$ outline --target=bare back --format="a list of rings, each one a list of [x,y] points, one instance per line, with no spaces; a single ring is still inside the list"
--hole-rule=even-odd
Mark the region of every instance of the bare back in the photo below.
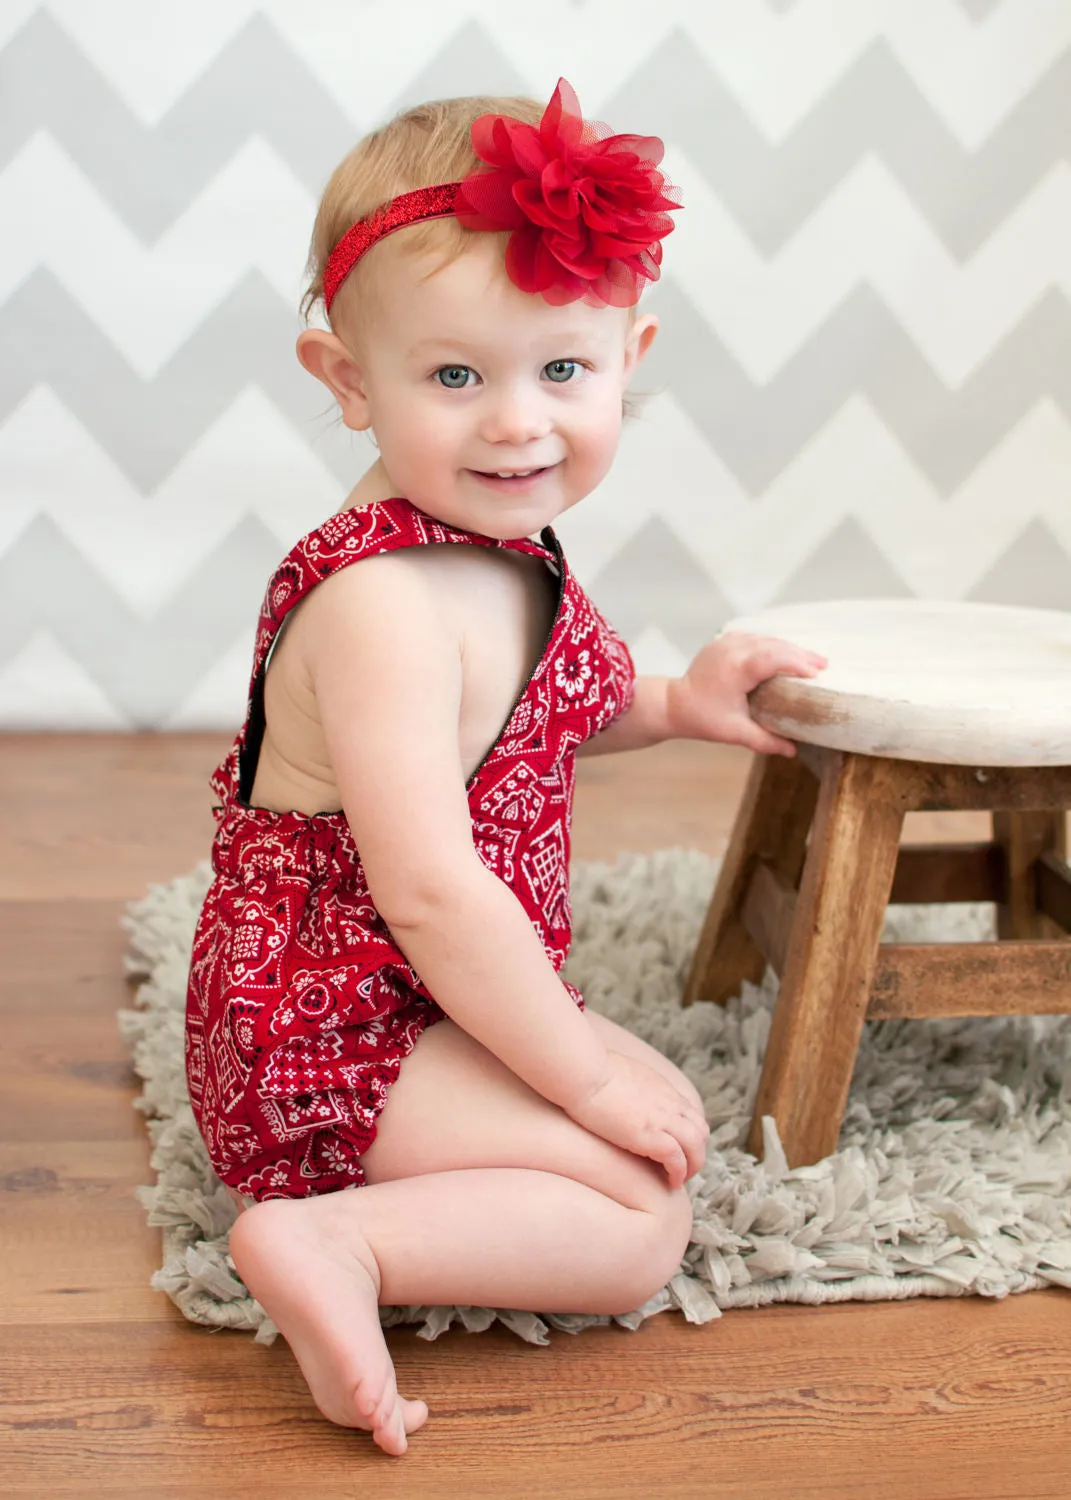
[[[543,559],[514,551],[446,543],[407,548],[404,555],[423,568],[455,633],[462,666],[462,696],[458,728],[460,758],[467,781],[499,737],[514,704],[539,660],[553,623],[558,587],[556,576]],[[306,616],[301,602],[292,610],[271,657],[264,682],[265,729],[249,804],[277,811],[295,810],[310,815],[341,810],[342,799],[331,767],[309,666],[317,648],[312,614]],[[332,581],[332,587],[362,588],[362,564],[357,562]],[[376,566],[391,565],[392,556],[376,558]]]

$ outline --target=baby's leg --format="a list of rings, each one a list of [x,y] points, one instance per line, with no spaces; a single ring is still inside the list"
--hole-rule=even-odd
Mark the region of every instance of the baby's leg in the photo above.
[[[378,1137],[364,1157],[369,1186],[310,1199],[261,1203],[243,1213],[232,1230],[231,1251],[242,1278],[288,1339],[322,1413],[343,1425],[371,1427],[376,1442],[388,1452],[403,1453],[407,1436],[427,1418],[425,1403],[400,1401],[378,1319],[378,1305],[482,1305],[544,1311],[618,1313],[638,1307],[676,1271],[689,1238],[693,1214],[685,1189],[671,1190],[661,1168],[592,1135],[533,1090],[448,1019],[426,1030],[405,1064],[380,1117]]]

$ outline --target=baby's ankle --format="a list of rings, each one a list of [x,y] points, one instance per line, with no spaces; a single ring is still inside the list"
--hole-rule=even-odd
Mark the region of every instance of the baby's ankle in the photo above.
[[[360,1263],[369,1275],[378,1301],[382,1288],[382,1276],[375,1253],[362,1231],[359,1214],[355,1212],[354,1195],[366,1189],[350,1189],[303,1201],[316,1204],[318,1222],[321,1231],[343,1252]]]

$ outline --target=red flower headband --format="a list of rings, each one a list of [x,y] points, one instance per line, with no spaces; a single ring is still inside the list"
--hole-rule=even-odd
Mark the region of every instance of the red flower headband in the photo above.
[[[645,282],[659,279],[663,239],[675,227],[667,212],[680,207],[679,190],[656,169],[665,151],[660,138],[611,134],[607,125],[583,120],[575,91],[561,78],[537,128],[507,115],[483,114],[472,123],[470,140],[477,155],[491,170],[477,169],[461,180],[400,194],[351,227],[335,246],[324,269],[323,284],[326,310],[359,258],[383,236],[408,225],[453,214],[469,230],[511,231],[504,260],[509,278],[523,291],[540,294],[554,306],[582,299],[590,305],[631,306],[637,301]]]

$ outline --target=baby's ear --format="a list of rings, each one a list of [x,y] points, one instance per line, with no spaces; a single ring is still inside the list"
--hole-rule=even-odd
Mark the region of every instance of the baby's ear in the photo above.
[[[629,330],[625,348],[625,372],[628,376],[643,359],[655,337],[659,327],[658,315],[648,313],[637,317]]]
[[[346,426],[358,432],[372,425],[362,372],[349,351],[338,336],[326,330],[310,329],[300,333],[295,351],[301,364],[330,390],[338,403]]]

